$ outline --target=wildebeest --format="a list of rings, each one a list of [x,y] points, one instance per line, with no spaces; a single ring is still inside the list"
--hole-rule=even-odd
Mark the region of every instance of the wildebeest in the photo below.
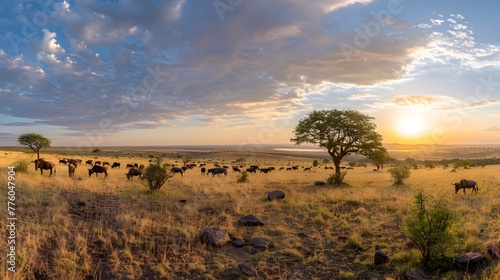
[[[256,170],[260,169],[259,168],[259,166],[255,165],[251,165],[250,168],[252,168]]]
[[[206,171],[206,169],[207,168],[203,167],[201,169],[201,174],[203,174],[204,175]]]
[[[477,182],[472,180],[469,180],[463,179],[458,183],[453,183],[451,184],[455,186],[456,193],[455,191],[456,195],[460,189],[463,189],[464,194],[466,194],[465,188],[472,188],[471,195],[473,192],[477,192],[478,190]]]
[[[126,175],[128,180],[132,180],[133,178],[133,176],[138,176],[139,178],[140,179],[144,173],[144,171],[143,169],[135,168],[131,168],[127,171],[129,172],[124,175]]]
[[[133,168],[134,166],[134,164],[128,164],[127,163],[126,168]]]
[[[213,169],[212,174],[214,177],[217,174],[218,175],[222,174],[227,175],[227,169],[223,167],[217,167]]]
[[[102,166],[108,166],[111,164],[108,162],[104,162],[103,161]]]
[[[206,175],[213,174],[213,171],[216,169],[214,168],[209,168],[206,173]]]
[[[98,175],[98,173],[104,173],[106,177],[108,176],[107,171],[107,167],[100,166],[98,165],[94,165],[91,169],[87,169],[89,170],[89,176],[90,176],[94,173],[96,173],[96,178]]]
[[[61,159],[60,161],[59,159],[59,164],[67,164],[68,163],[67,159]]]
[[[114,162],[111,167],[112,169],[116,168],[120,168],[120,163],[118,162]]]
[[[94,165],[101,165],[101,161],[96,161],[95,160]]]
[[[68,164],[68,167],[69,177],[74,177],[74,174],[77,167],[77,165],[72,164]]]
[[[261,168],[260,171],[262,173],[267,173],[271,171],[270,169],[266,168]]]
[[[175,176],[175,173],[180,173],[183,178],[183,173],[184,173],[183,169],[179,167],[172,167],[171,170],[171,172],[173,172]]]
[[[86,163],[86,165],[93,165],[93,160],[87,160]]]
[[[238,166],[232,166],[233,173],[234,172],[240,172],[241,171]]]
[[[35,166],[35,170],[38,170],[38,167],[41,171],[41,175],[43,175],[43,170],[50,170],[50,174],[49,177],[51,176],[53,172],[56,173],[56,171],[55,164],[51,162],[47,161],[46,161],[43,159],[36,159],[38,160],[34,160]]]
[[[256,173],[256,169],[252,168],[247,168],[246,171],[250,173]]]

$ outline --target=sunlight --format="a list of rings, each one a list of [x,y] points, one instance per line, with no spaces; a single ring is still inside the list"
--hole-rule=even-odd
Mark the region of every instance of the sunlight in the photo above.
[[[419,117],[413,116],[409,117],[405,117],[401,118],[398,122],[397,129],[399,133],[403,136],[408,137],[416,137],[422,135],[425,130],[426,126],[426,125],[423,119]]]

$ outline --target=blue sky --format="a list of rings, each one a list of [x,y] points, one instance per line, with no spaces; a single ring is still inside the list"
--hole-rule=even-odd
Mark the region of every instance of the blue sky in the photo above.
[[[500,138],[500,33],[495,29],[499,24],[500,1],[490,1],[320,0],[303,1],[295,0],[224,0],[206,1],[184,0],[162,1],[126,0],[112,1],[0,1],[0,145],[15,145],[18,134],[30,132],[41,133],[52,139],[54,146],[96,147],[114,145],[136,145],[288,143],[295,125],[310,111],[320,109],[355,109],[374,117],[385,142],[441,144],[499,144]]]

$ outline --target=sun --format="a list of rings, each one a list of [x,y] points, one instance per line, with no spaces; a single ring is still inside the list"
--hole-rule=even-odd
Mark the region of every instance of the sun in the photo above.
[[[399,133],[403,136],[408,137],[416,137],[421,135],[424,133],[426,126],[425,122],[422,118],[416,116],[412,116],[408,117],[404,117],[398,120],[397,129]]]

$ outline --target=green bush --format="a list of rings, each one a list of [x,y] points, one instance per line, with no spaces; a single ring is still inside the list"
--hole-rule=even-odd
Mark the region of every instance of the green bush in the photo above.
[[[417,192],[413,205],[404,221],[404,225],[403,234],[407,237],[417,246],[422,256],[422,261],[424,265],[440,266],[438,265],[446,259],[448,253],[455,243],[454,236],[451,231],[452,225],[457,221],[457,217],[454,211],[446,206],[446,201],[441,199],[433,201],[429,203],[429,198],[421,192]]]
[[[243,171],[240,176],[237,180],[237,183],[248,183],[249,181],[248,176],[249,178],[247,171]]]
[[[15,172],[20,173],[24,173],[28,172],[28,168],[31,163],[33,163],[28,160],[24,159],[21,159],[14,162],[13,165],[15,168]]]
[[[347,172],[345,171],[343,172],[339,173],[341,174],[334,173],[329,176],[326,181],[328,185],[340,184],[343,182],[345,175],[346,177]]]
[[[394,167],[388,169],[388,173],[390,173],[394,180],[394,185],[399,185],[403,184],[403,180],[409,178],[411,174],[411,171],[412,165],[408,164],[399,164]]]
[[[151,164],[145,169],[142,177],[142,181],[145,186],[149,187],[150,190],[157,190],[161,188],[165,184],[167,180],[173,176],[167,169],[162,166],[161,159],[157,159],[156,164]]]

